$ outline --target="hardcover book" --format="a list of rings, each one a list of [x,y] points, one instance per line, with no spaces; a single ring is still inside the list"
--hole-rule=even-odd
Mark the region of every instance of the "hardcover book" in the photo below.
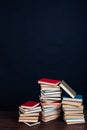
[[[24,116],[20,116],[19,119],[20,120],[38,120],[39,117],[37,116],[29,116],[31,117],[27,116],[28,117]]]
[[[79,106],[76,106],[72,104],[73,105],[69,104],[71,105],[62,104],[62,108],[69,108],[74,109],[72,108],[84,109],[83,105]]]
[[[27,125],[30,126],[34,126],[40,124],[40,122],[33,123],[27,122],[23,122]]]
[[[60,87],[56,87],[48,86],[42,86],[41,84],[41,90],[48,91],[60,91]]]
[[[36,107],[41,103],[35,101],[28,101],[24,103],[19,107],[32,109]]]
[[[63,101],[62,99],[62,104],[65,104],[75,106],[81,106],[82,104],[82,102],[77,102],[71,101],[73,102],[69,101]]]
[[[63,92],[59,91],[47,91],[41,90],[41,93],[45,95],[52,95],[57,94],[55,95],[60,94]]]
[[[58,85],[60,82],[60,80],[57,80],[45,78],[42,78],[37,81],[39,82],[37,83],[42,84],[54,85]]]
[[[64,91],[65,89],[65,92],[71,96],[73,98],[75,98],[76,94],[76,93],[63,79],[62,81],[59,85]]]
[[[29,117],[33,116],[31,117],[39,116],[39,115],[38,111],[36,114],[36,112],[27,114],[23,114],[23,113],[19,111],[19,116],[23,117],[27,116],[25,117]]]
[[[34,112],[38,113],[36,112],[41,112],[41,108],[39,109],[26,111],[26,109],[21,107],[19,107],[20,112],[24,113],[25,114],[36,113]]]
[[[27,119],[20,119],[20,116],[18,121],[21,122],[32,122],[30,123],[38,122],[38,120],[34,119],[35,120]]]
[[[67,122],[68,125],[73,124],[82,124],[86,122],[84,121],[78,121],[80,122],[76,121],[72,121],[74,122]]]
[[[73,122],[78,121],[76,122],[83,121],[84,122],[85,121],[84,118],[68,118],[67,117],[66,122]]]
[[[63,97],[63,100],[66,101],[73,101],[80,102],[81,100],[81,103],[83,99],[82,95],[76,95],[75,98]]]

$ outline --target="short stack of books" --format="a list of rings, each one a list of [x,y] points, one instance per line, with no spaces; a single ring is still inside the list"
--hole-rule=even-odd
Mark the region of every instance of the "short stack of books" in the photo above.
[[[33,101],[28,101],[19,106],[19,120],[17,121],[22,122],[23,122],[27,125],[29,126],[33,126],[39,124],[40,123],[39,118],[39,114],[41,111],[41,107],[39,102]]]
[[[83,101],[82,95],[76,95],[76,97],[74,98],[63,97],[62,103],[62,107],[64,112],[64,120],[65,120],[67,124],[74,124],[81,123],[85,123],[84,114],[83,110],[84,108],[82,103]]]
[[[83,108],[84,110],[83,103],[83,99],[82,95],[76,95],[76,92],[73,90],[72,89],[67,83],[64,82],[66,81],[62,81],[59,86],[65,90],[71,97],[70,98],[68,97],[63,97],[62,103],[62,107],[64,114],[64,119],[67,124],[76,124],[85,123],[84,115]]]
[[[47,122],[58,118],[60,115],[61,99],[61,90],[59,86],[58,86],[60,82],[59,80],[50,79],[44,78],[40,78],[42,79],[38,80],[38,85],[39,83],[41,88],[40,92],[41,90],[40,101],[42,109],[42,111],[40,115],[40,119],[44,122]]]

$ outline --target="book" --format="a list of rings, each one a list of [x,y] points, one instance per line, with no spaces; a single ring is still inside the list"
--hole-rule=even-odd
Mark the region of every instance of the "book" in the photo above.
[[[20,112],[21,112],[25,114],[27,114],[37,112],[41,112],[41,109],[33,110],[26,111],[24,108],[19,107]]]
[[[59,109],[55,108],[49,107],[51,108],[42,108],[42,111],[49,112],[53,111],[51,112],[56,111]]]
[[[60,104],[61,100],[52,100],[44,99],[40,99],[40,102],[45,103],[49,103],[47,104],[59,102]]]
[[[60,88],[59,85],[54,85],[44,84],[40,84],[40,87],[45,87],[50,88],[48,87],[55,88]]]
[[[64,114],[64,116],[83,116],[85,114],[81,113],[71,113],[67,114]]]
[[[63,90],[73,98],[75,98],[76,94],[76,93],[63,79],[62,81],[59,85]]]
[[[68,122],[72,122],[79,121],[77,122],[83,121],[84,122],[85,121],[84,118],[68,118],[64,121]]]
[[[61,98],[59,97],[55,98],[57,97],[40,97],[40,99],[41,99],[45,100],[43,99],[48,100],[56,100],[54,101],[59,100],[60,102]]]
[[[49,91],[51,90],[47,91],[41,90],[41,93],[44,95],[52,95],[56,94],[55,95],[63,93],[60,91]]]
[[[41,92],[46,93],[61,93],[60,87],[59,90],[41,90]]]
[[[48,112],[42,111],[41,115],[45,117],[46,116],[57,115],[57,114],[60,115],[60,110],[56,111],[50,111]]]
[[[43,116],[41,120],[45,122],[51,121],[58,118],[59,117],[61,116],[59,115],[54,115],[45,117]]]
[[[31,117],[27,116],[28,117],[24,116],[20,116],[19,119],[20,120],[38,120],[39,117],[37,116],[29,116]]]
[[[66,115],[73,114],[77,113],[75,114],[83,114],[83,110],[79,110],[77,111],[64,111],[65,116]]]
[[[34,126],[40,124],[40,122],[33,123],[27,122],[23,122],[27,125],[30,126]]]
[[[65,119],[70,118],[84,118],[84,115],[83,114],[80,114],[76,115],[64,115],[64,117]]]
[[[37,106],[39,107],[36,107],[32,109],[20,107],[18,108],[24,110],[25,112],[30,111],[34,110],[33,111],[41,110],[41,106]]]
[[[42,93],[41,92],[41,96],[42,98],[47,97],[51,97],[49,98],[53,97],[57,97],[55,98],[61,97],[61,94],[51,94],[45,95]]]
[[[32,122],[30,123],[38,122],[38,120],[36,119],[30,120],[32,119],[21,119],[19,118],[18,122]]]
[[[83,108],[63,108],[63,111],[72,111],[83,110]]]
[[[57,85],[62,81],[58,80],[50,79],[46,78],[42,78],[38,80],[38,84],[44,84],[53,85]]]
[[[47,119],[40,119],[44,122],[47,122],[52,121],[58,118],[57,116],[57,118]]]
[[[63,97],[63,100],[66,101],[73,101],[80,102],[81,100],[81,103],[83,99],[82,95],[76,95],[75,98]]]
[[[62,108],[73,108],[84,109],[83,105],[79,106],[75,106],[70,104],[71,105],[62,104]]]
[[[34,116],[39,116],[39,113],[33,112],[35,113],[31,113],[25,114],[27,113],[24,114],[19,111],[19,116],[23,117],[21,116],[26,117],[24,116],[28,117],[29,115],[29,117],[33,116],[36,117]]]
[[[34,101],[28,101],[26,102],[21,105],[20,106],[20,107],[25,108],[27,108],[32,109],[36,107],[41,103]]]
[[[65,104],[75,106],[81,106],[82,104],[82,102],[77,102],[71,101],[73,102],[69,101],[63,101],[62,99],[62,104]]]
[[[51,107],[56,108],[60,108],[61,107],[61,103],[48,104],[46,104],[46,105],[42,103],[43,104],[41,104],[43,108],[47,108]]]
[[[46,103],[44,102],[40,104],[43,106],[54,106],[52,107],[57,106],[59,106],[60,108],[61,104],[62,103],[54,102],[50,103],[48,102]]]
[[[48,86],[41,86],[41,90],[48,91],[60,91],[60,87],[56,87]]]
[[[67,122],[68,125],[73,124],[82,124],[86,122],[84,121],[79,121],[81,122],[75,121],[71,122]]]

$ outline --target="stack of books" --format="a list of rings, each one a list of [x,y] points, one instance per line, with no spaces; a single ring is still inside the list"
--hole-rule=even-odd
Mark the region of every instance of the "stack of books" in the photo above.
[[[67,124],[74,124],[81,123],[85,123],[84,114],[83,110],[84,108],[82,103],[83,101],[82,95],[76,95],[76,97],[74,98],[63,97],[62,103],[62,107],[64,112],[64,120],[65,120]]]
[[[61,99],[61,90],[59,86],[58,86],[60,82],[59,80],[50,79],[44,78],[40,78],[42,79],[38,80],[38,85],[39,83],[41,88],[40,92],[41,90],[40,101],[42,109],[42,111],[40,115],[40,119],[44,122],[47,122],[58,118],[60,115]]]
[[[41,113],[41,107],[39,102],[33,101],[28,101],[19,106],[19,120],[17,121],[22,122],[24,122],[26,125],[31,126],[32,126],[36,125],[40,123],[39,118],[40,113],[39,115],[40,111]]]
[[[82,95],[76,95],[76,92],[73,90],[72,89],[67,83],[64,82],[66,81],[62,81],[60,84],[60,87],[64,89],[71,97],[63,97],[62,104],[62,109],[64,113],[64,119],[67,124],[76,124],[85,123],[84,115],[83,108],[84,110],[83,103],[83,99]]]

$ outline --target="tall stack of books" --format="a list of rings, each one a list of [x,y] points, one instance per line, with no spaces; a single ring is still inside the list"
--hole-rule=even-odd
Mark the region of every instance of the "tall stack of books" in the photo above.
[[[61,90],[59,86],[58,86],[60,82],[59,80],[50,79],[44,78],[40,78],[42,79],[38,80],[38,85],[39,83],[41,88],[40,92],[41,90],[40,101],[42,109],[41,116],[40,114],[40,118],[43,122],[47,122],[58,118],[60,115],[61,99]]]
[[[39,114],[41,111],[41,107],[39,102],[33,101],[28,101],[19,106],[19,120],[17,121],[22,122],[23,122],[27,125],[29,126],[33,126],[39,124],[40,123],[39,118]]]
[[[65,90],[71,97],[63,97],[62,103],[62,107],[64,114],[64,119],[67,124],[76,124],[85,123],[84,115],[83,108],[84,110],[83,103],[83,99],[82,95],[76,95],[76,92],[73,90],[72,89],[67,83],[64,82],[66,81],[62,81],[59,86]]]

